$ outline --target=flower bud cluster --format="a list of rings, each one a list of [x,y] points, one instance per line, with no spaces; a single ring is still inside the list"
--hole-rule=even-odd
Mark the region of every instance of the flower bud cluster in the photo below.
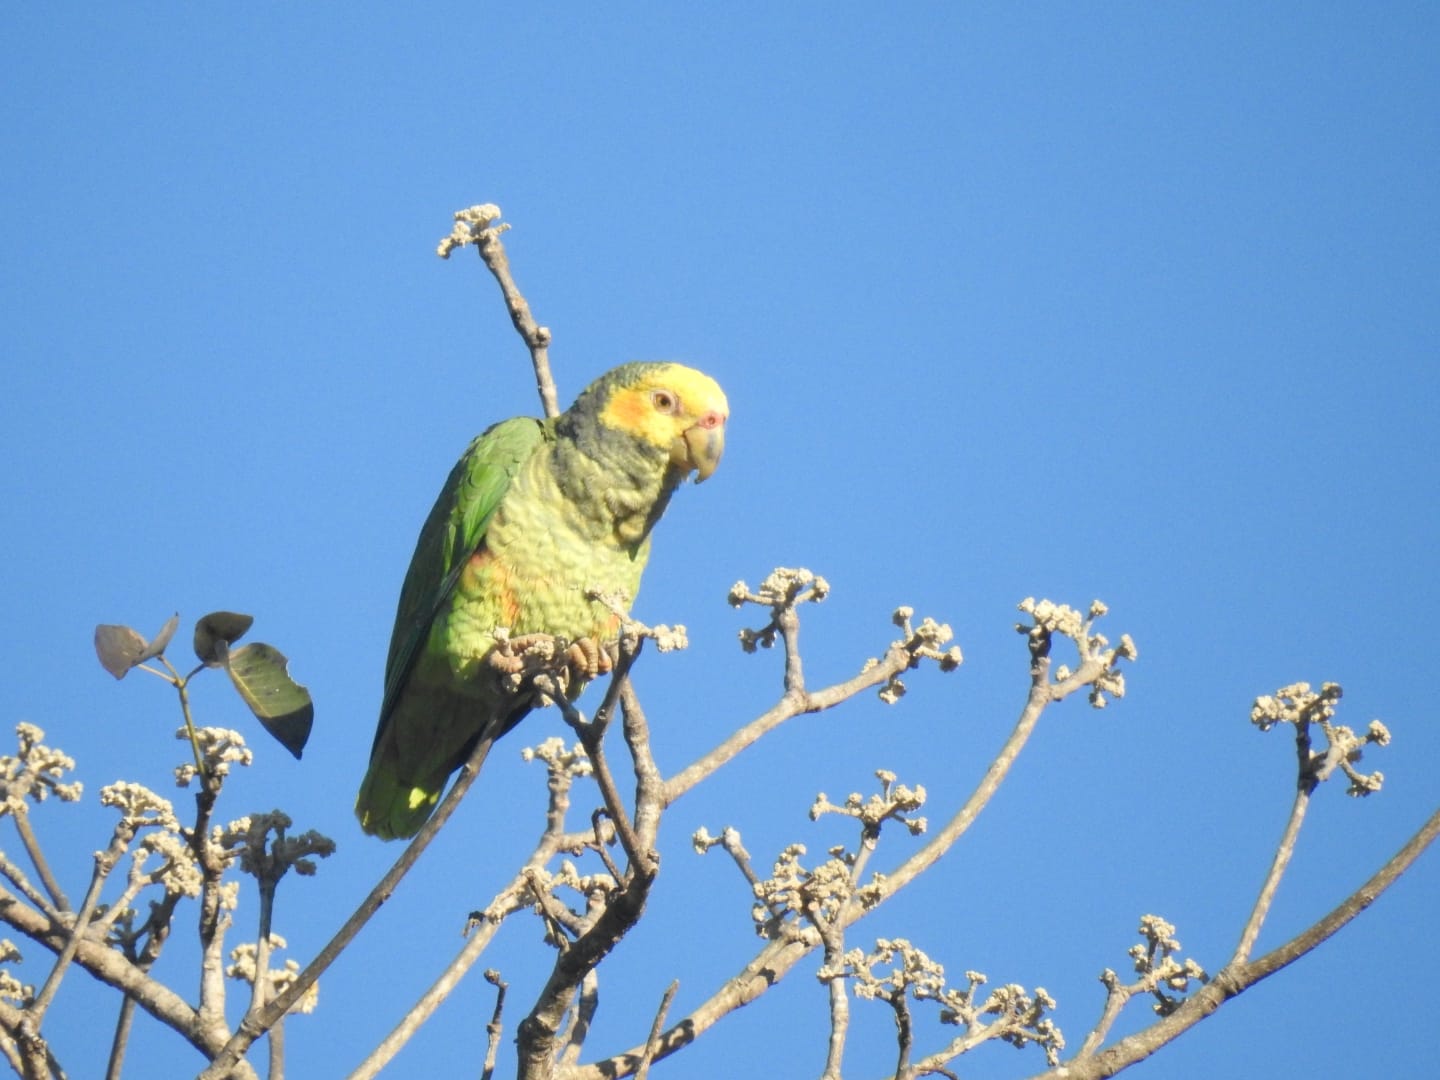
[[[884,877],[875,873],[868,884],[858,885],[853,880],[854,857],[838,847],[830,850],[828,859],[811,870],[804,866],[800,859],[808,852],[804,844],[795,843],[785,848],[776,859],[771,878],[754,882],[753,891],[758,902],[751,911],[759,933],[765,934],[773,924],[777,912],[790,912],[816,923],[831,923],[853,899],[864,907],[871,907],[880,900]]]
[[[527,762],[538,760],[545,764],[550,773],[575,778],[592,775],[593,767],[579,742],[575,743],[567,752],[563,738],[552,736],[537,746],[522,748],[521,753],[522,759]]]
[[[225,970],[228,977],[252,985],[256,982],[259,949],[256,943],[243,943],[232,949],[230,955],[232,962]],[[281,969],[270,968],[265,974],[266,988],[265,999],[270,1000],[285,992],[295,980],[300,971],[299,963],[292,959],[287,959]],[[318,980],[308,987],[288,1010],[289,1014],[309,1014],[318,1006]],[[277,934],[271,933],[267,942],[271,951],[283,949],[287,946],[286,939]]]
[[[851,978],[855,997],[868,1000],[887,1000],[901,994],[908,994],[915,1000],[939,1000],[944,991],[945,975],[943,966],[903,938],[887,939],[877,939],[875,949],[867,954],[858,948],[845,951],[838,966],[824,965],[816,975],[823,981],[837,976]],[[884,965],[893,965],[888,972],[877,973],[876,969]]]
[[[455,250],[479,241],[489,232],[503,232],[509,229],[509,224],[495,224],[501,216],[501,209],[496,204],[478,204],[453,213],[454,225],[450,234],[438,243],[436,254],[446,260]]]
[[[851,793],[841,805],[833,804],[823,792],[818,795],[810,811],[811,820],[817,820],[822,814],[833,813],[856,818],[864,826],[866,835],[877,835],[884,820],[894,820],[902,824],[914,835],[922,835],[928,824],[924,817],[910,818],[906,816],[925,805],[926,789],[919,785],[913,788],[896,783],[896,773],[881,769],[874,773],[882,784],[882,792],[865,798],[858,793]]]
[[[34,998],[36,992],[32,985],[24,984],[7,969],[0,968],[0,1000],[24,1009]],[[0,964],[16,963],[22,961],[22,955],[12,941],[7,938],[0,940]]]
[[[1140,977],[1138,984],[1130,990],[1151,993],[1156,999],[1153,1009],[1160,1016],[1168,1016],[1184,1002],[1182,995],[1190,991],[1192,982],[1207,983],[1210,977],[1198,962],[1190,958],[1176,959],[1182,945],[1175,936],[1175,927],[1159,916],[1148,914],[1141,917],[1138,931],[1143,939],[1128,950],[1135,971]],[[1119,988],[1119,976],[1108,967],[1101,975],[1101,981],[1113,991]]]
[[[132,830],[147,826],[157,826],[172,833],[178,833],[180,827],[171,802],[138,783],[126,782],[116,782],[101,789],[100,798],[101,805],[114,807],[120,810],[122,823]]]
[[[61,778],[75,767],[74,759],[58,750],[43,745],[44,731],[34,724],[23,722],[17,725],[18,751],[16,755],[0,755],[0,813],[24,813],[26,799],[39,803],[52,794],[63,801],[76,801],[81,797],[83,785],[79,782],[65,783]]]
[[[296,837],[287,835],[293,820],[281,810],[239,818],[222,829],[216,827],[212,837],[213,842],[232,857],[238,857],[240,869],[264,882],[276,883],[292,868],[301,876],[313,876],[318,868],[314,857],[327,858],[336,850],[336,842],[311,829]]]
[[[989,981],[983,973],[967,969],[965,987],[946,987],[944,967],[906,939],[880,938],[868,954],[857,948],[846,951],[838,964],[823,965],[818,974],[821,980],[843,977],[851,979],[856,998],[894,1003],[907,996],[916,1001],[935,1001],[940,1007],[940,1022],[961,1027],[983,1040],[998,1039],[1020,1048],[1031,1042],[1041,1046],[1051,1067],[1057,1064],[1065,1043],[1063,1033],[1045,1013],[1053,1011],[1057,1004],[1042,987],[1028,993],[1020,984],[1003,984],[981,1000],[977,992]]]
[[[253,763],[253,752],[249,750],[242,735],[235,730],[215,727],[197,727],[195,731],[195,738],[207,775],[214,777],[223,777],[229,774],[231,763],[247,767]],[[179,766],[174,770],[177,786],[185,788],[195,779],[197,772],[195,764],[191,762]],[[189,730],[183,726],[176,730],[176,739],[186,740],[190,738]]]
[[[1319,692],[1313,691],[1308,683],[1298,682],[1256,699],[1251,710],[1251,722],[1265,732],[1280,724],[1293,724],[1301,738],[1308,739],[1310,725],[1319,727],[1328,745],[1312,753],[1304,767],[1312,781],[1325,781],[1338,767],[1349,780],[1347,795],[1362,797],[1381,790],[1384,780],[1383,772],[1362,773],[1355,768],[1367,746],[1388,746],[1392,736],[1380,720],[1372,720],[1362,736],[1348,726],[1332,723],[1344,691],[1338,683],[1323,683]]]
[[[1016,630],[1027,636],[1033,657],[1049,657],[1053,637],[1057,634],[1069,639],[1075,644],[1081,667],[1074,673],[1067,664],[1056,665],[1053,675],[1057,689],[1083,673],[1084,684],[1089,686],[1089,701],[1093,708],[1105,708],[1111,698],[1123,698],[1126,690],[1124,675],[1116,666],[1120,660],[1134,661],[1139,655],[1131,635],[1123,634],[1117,646],[1111,647],[1107,637],[1093,630],[1094,622],[1108,613],[1108,606],[1098,599],[1093,601],[1084,616],[1069,606],[1031,597],[1018,604],[1019,610],[1031,617],[1031,622],[1016,624]],[[1077,687],[1066,687],[1062,693]]]

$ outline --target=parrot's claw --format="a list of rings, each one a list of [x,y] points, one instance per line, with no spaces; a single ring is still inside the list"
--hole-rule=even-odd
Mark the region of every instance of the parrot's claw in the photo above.
[[[583,637],[572,643],[565,654],[572,678],[588,681],[600,675],[609,673],[612,669],[612,661],[609,654],[595,638]]]

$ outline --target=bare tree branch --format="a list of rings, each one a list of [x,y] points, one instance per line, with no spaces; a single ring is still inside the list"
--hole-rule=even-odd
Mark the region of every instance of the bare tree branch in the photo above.
[[[1103,605],[1094,605],[1089,621],[1067,608],[1028,601],[1021,608],[1033,616],[1033,624],[1018,627],[1028,634],[1031,654],[1031,689],[1015,727],[972,795],[927,845],[873,887],[873,902],[864,905],[854,896],[835,921],[842,928],[852,925],[903,889],[948,851],[988,804],[1023,749],[1046,707],[1082,689],[1090,689],[1093,703],[1097,685],[1115,687],[1114,664],[1135,654],[1127,636],[1119,648],[1107,650],[1091,632],[1094,619],[1103,613]],[[677,797],[782,721],[818,703],[827,708],[870,686],[887,683],[914,664],[922,648],[935,651],[920,635],[913,633],[889,648],[884,658],[850,681],[813,694],[787,692],[781,703],[738,733],[744,744],[733,738],[685,770],[666,785],[666,797]],[[766,944],[741,972],[664,1035],[658,1057],[665,1057],[698,1038],[723,1016],[753,1000],[790,971],[794,965],[825,943],[821,933],[812,926]],[[643,1046],[568,1072],[566,1080],[606,1080],[632,1074],[645,1050]],[[1074,639],[1082,655],[1080,667],[1056,680],[1051,680],[1051,642],[1056,632]],[[730,594],[748,599],[752,594],[741,583]],[[774,623],[783,640],[790,642],[778,617]],[[909,625],[909,611],[900,611],[896,621]],[[794,668],[787,664],[787,684],[792,684]]]
[[[624,683],[620,691],[626,740],[632,755],[637,781],[635,824],[635,857],[627,860],[626,874],[584,933],[558,955],[549,978],[534,1007],[517,1030],[521,1077],[549,1078],[558,1062],[557,1039],[562,1020],[586,974],[594,968],[638,921],[659,866],[654,846],[664,788],[649,750],[649,730],[625,672],[618,666],[613,678]],[[623,806],[606,804],[612,819],[617,818]]]
[[[548,346],[552,339],[551,331],[535,322],[527,301],[515,284],[500,236],[511,227],[507,224],[496,224],[501,216],[500,208],[491,203],[471,207],[455,213],[455,226],[450,235],[441,241],[436,253],[446,259],[455,248],[474,243],[480,256],[499,284],[514,327],[529,348],[545,417],[559,416],[558,397],[548,359]]]
[[[75,962],[100,981],[133,998],[142,1009],[177,1032],[209,1059],[221,1051],[223,1044],[207,1026],[200,1023],[198,1014],[184,999],[131,964],[122,954],[102,943],[81,938],[75,950]],[[25,906],[14,902],[13,895],[0,888],[0,908],[9,924],[30,939],[58,954],[73,939],[71,935]],[[229,1067],[240,1077],[253,1078],[255,1073],[246,1062],[238,1061]]]
[[[29,818],[28,808],[22,803],[11,816],[25,848],[43,885],[57,909],[62,912],[68,912],[71,907],[66,896],[50,868],[32,828]]]
[[[220,1080],[234,1069],[257,1038],[272,1027],[299,999],[340,954],[391,894],[453,812],[476,778],[493,742],[490,738],[482,737],[457,775],[450,789],[401,855],[316,957],[299,974],[287,989],[275,997],[260,1012],[248,1014],[209,1067],[200,1074],[201,1080]]]
[[[1091,1056],[1077,1058],[1042,1076],[1060,1076],[1070,1080],[1095,1080],[1112,1076],[1150,1055],[1211,1014],[1229,1000],[1313,950],[1366,909],[1408,869],[1440,833],[1440,808],[1408,840],[1375,874],[1315,924],[1272,951],[1252,961],[1232,963],[1215,975],[1209,984],[1184,1001],[1171,1015]]]
[[[976,996],[985,974],[967,970],[968,987],[945,986],[944,969],[905,939],[877,939],[874,952],[847,948],[847,931],[935,866],[979,818],[1010,773],[1048,706],[1084,689],[1096,708],[1125,693],[1119,661],[1136,657],[1128,635],[1114,648],[1093,628],[1106,609],[1096,600],[1087,614],[1046,601],[1024,600],[1030,684],[1020,716],[978,783],[940,830],[887,874],[874,869],[883,823],[903,823],[919,836],[924,788],[906,788],[881,769],[882,795],[834,806],[821,794],[811,813],[845,813],[861,822],[858,843],[831,849],[829,861],[809,869],[801,844],[784,848],[769,879],[759,878],[734,829],[695,835],[697,849],[724,845],[752,889],[763,944],[741,970],[677,1024],[667,1020],[679,983],[669,983],[641,1046],[590,1064],[579,1064],[599,1001],[599,965],[640,920],[660,868],[656,842],[663,811],[787,719],[832,708],[871,688],[891,704],[907,692],[901,676],[931,659],[947,672],[962,662],[947,627],[900,607],[892,617],[902,636],[850,679],[811,692],[800,647],[800,603],[823,601],[829,583],[807,570],[781,568],[755,590],[737,582],[729,602],[764,607],[769,620],[739,635],[747,651],[781,645],[781,694],[774,706],[667,780],[653,761],[649,725],[629,674],[646,635],[667,649],[662,633],[629,621],[624,601],[597,596],[622,618],[618,652],[591,641],[559,644],[570,668],[516,669],[561,710],[580,742],[568,755],[558,738],[526,752],[547,762],[550,795],[543,832],[523,867],[471,921],[464,946],[351,1077],[374,1077],[457,987],[512,913],[537,911],[556,954],[547,981],[515,1033],[521,1080],[644,1080],[652,1065],[707,1033],[722,1017],[762,996],[805,958],[824,952],[818,973],[829,994],[830,1030],[823,1080],[841,1080],[853,1001],[885,1000],[897,1024],[895,1080],[950,1072],[947,1063],[985,1040],[1042,1044],[1053,1067],[1063,1044],[1048,994],[1010,983]],[[64,1076],[40,1029],[66,973],[77,965],[123,994],[107,1075],[118,1080],[136,1005],[179,1033],[210,1061],[200,1080],[256,1076],[246,1059],[256,1039],[268,1032],[271,1080],[283,1080],[285,1017],[385,901],[459,804],[489,753],[492,731],[483,734],[437,810],[333,938],[300,974],[272,984],[268,960],[278,869],[269,876],[245,862],[257,849],[211,827],[224,773],[201,748],[206,732],[192,723],[186,685],[203,667],[182,676],[164,655],[174,619],[153,646],[127,628],[101,652],[101,663],[118,678],[130,663],[169,681],[178,692],[200,782],[194,827],[183,831],[165,803],[171,833],[139,846],[119,901],[97,916],[105,882],[149,818],[125,816],[96,865],[78,913],[72,913],[29,822],[25,798],[78,797],[79,787],[57,782],[69,758],[39,746],[39,729],[21,725],[21,755],[6,759],[2,811],[11,812],[40,886],[0,853],[0,918],[57,955],[39,994],[23,1009],[0,999],[0,1053],[25,1080]],[[1314,789],[1333,772],[1344,772],[1355,795],[1378,790],[1384,777],[1355,771],[1361,743],[1389,739],[1377,721],[1364,739],[1328,721],[1340,688],[1328,683],[1317,696],[1300,683],[1256,704],[1257,724],[1296,723],[1297,791],[1282,836],[1230,962],[1211,980],[1192,960],[1176,964],[1174,928],[1152,914],[1141,918],[1142,943],[1130,950],[1141,978],[1126,986],[1107,969],[1104,1011],[1074,1058],[1045,1075],[1107,1077],[1146,1057],[1252,985],[1321,945],[1393,884],[1440,832],[1439,809],[1376,874],[1322,920],[1259,959],[1250,959],[1292,856]],[[460,211],[439,255],[472,243],[501,289],[512,324],[527,346],[545,416],[560,414],[548,356],[551,332],[537,323],[510,270],[498,207],[488,203]],[[260,882],[259,929],[250,1006],[233,1034],[226,1021],[223,946],[233,902],[224,878],[236,860]],[[177,900],[198,890],[201,968],[195,1008],[148,974],[171,932]],[[942,1022],[962,1029],[940,1050],[918,1058],[910,1001],[940,1002]],[[1104,1043],[1129,1000],[1153,994],[1160,1020],[1107,1048]],[[601,802],[585,832],[566,832],[574,778],[593,775]],[[498,989],[486,1036],[483,1078],[494,1074],[507,986],[493,970],[485,976]],[[573,707],[571,690],[614,664],[612,679],[591,721]],[[634,783],[633,795],[604,741],[617,707]],[[167,890],[138,930],[131,904],[152,884]],[[1051,660],[1056,637],[1072,640],[1079,656],[1075,668]],[[561,856],[594,852],[605,873],[583,873]],[[199,873],[186,886],[167,876],[192,853]],[[1312,726],[1330,739],[1324,750],[1312,748]],[[161,852],[167,863],[146,871],[145,856]],[[188,834],[190,852],[174,853],[180,834]]]
[[[69,929],[68,940],[34,1001],[26,1010],[29,1021],[38,1030],[81,941],[95,912],[104,883],[110,871],[125,852],[135,832],[123,822],[114,831],[110,845],[102,852],[96,852],[91,881],[80,910],[75,916]]]
[[[28,879],[20,868],[0,852],[0,871],[33,906],[45,912],[47,916],[59,921],[60,912],[47,899]]]
[[[508,985],[501,977],[498,971],[491,969],[484,973],[485,979],[498,989],[491,1019],[486,1027],[487,1035],[487,1045],[482,1072],[482,1080],[489,1080],[493,1077],[500,1040],[503,1030],[502,1019]]]
[[[388,1035],[351,1074],[351,1080],[367,1080],[380,1072],[448,997],[492,941],[503,919],[523,907],[531,874],[543,868],[563,847],[565,821],[571,800],[571,789],[579,764],[557,746],[542,749],[538,754],[548,765],[548,801],[545,827],[531,855],[505,888],[498,893],[485,910],[472,916],[465,944],[448,966]],[[501,1000],[497,1001],[497,1022]]]

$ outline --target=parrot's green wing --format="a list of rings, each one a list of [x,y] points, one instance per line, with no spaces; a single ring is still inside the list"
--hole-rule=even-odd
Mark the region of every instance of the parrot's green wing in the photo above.
[[[481,546],[488,525],[522,463],[545,441],[553,440],[553,423],[522,417],[498,423],[474,439],[451,472],[422,529],[402,589],[388,657],[377,745],[431,629],[432,621],[448,599],[469,557]]]

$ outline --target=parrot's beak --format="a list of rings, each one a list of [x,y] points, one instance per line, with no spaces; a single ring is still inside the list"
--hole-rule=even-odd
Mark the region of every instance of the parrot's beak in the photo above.
[[[723,453],[726,417],[719,412],[709,412],[679,436],[672,445],[671,462],[678,467],[695,470],[697,483],[702,482],[714,473]]]

